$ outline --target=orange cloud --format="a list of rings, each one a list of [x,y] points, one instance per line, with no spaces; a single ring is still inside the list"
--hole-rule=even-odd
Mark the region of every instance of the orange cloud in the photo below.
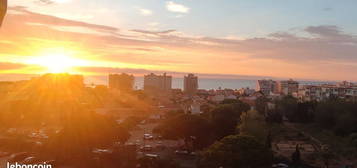
[[[125,69],[141,69],[178,72],[192,72],[206,74],[229,74],[270,76],[300,78],[357,80],[353,73],[357,71],[357,46],[357,37],[343,32],[336,26],[314,26],[301,30],[306,36],[301,36],[284,32],[274,33],[265,38],[233,39],[203,37],[188,35],[175,30],[152,31],[144,30],[123,30],[113,27],[60,18],[29,11],[23,7],[11,7],[5,23],[0,31],[0,62],[22,63],[30,57],[36,57],[44,50],[48,48],[60,48],[72,52],[74,56],[92,62],[90,67],[82,67],[81,70],[91,72],[95,69],[95,73],[109,73],[97,70],[103,68],[110,71],[116,68]],[[37,72],[39,68],[34,68],[30,71]]]

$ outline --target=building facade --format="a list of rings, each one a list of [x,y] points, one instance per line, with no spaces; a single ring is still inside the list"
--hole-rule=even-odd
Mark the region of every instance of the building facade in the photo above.
[[[278,84],[278,90],[280,94],[285,95],[293,95],[293,94],[298,92],[299,88],[299,82],[295,81],[291,79],[290,80],[282,81],[281,80]]]
[[[148,93],[155,94],[170,93],[170,92],[172,88],[172,76],[168,76],[165,72],[163,75],[157,75],[152,73],[148,75],[145,75],[144,78],[144,91]]]
[[[109,74],[108,79],[108,84],[110,89],[114,89],[118,90],[122,92],[128,92],[133,90],[134,85],[134,81],[135,79],[133,75],[129,75],[124,73],[120,74]]]
[[[197,93],[198,87],[198,77],[193,74],[188,74],[188,75],[184,77],[184,93],[188,95],[195,95]]]
[[[271,93],[275,93],[277,92],[277,88],[278,86],[276,81],[270,80],[258,80],[257,82],[257,86],[256,90],[261,92],[265,95],[267,96],[271,94]]]
[[[350,99],[357,100],[357,86],[353,84],[345,85],[338,84],[336,85],[305,85],[300,88],[298,94],[298,98],[302,101],[320,101],[325,100],[331,98]]]

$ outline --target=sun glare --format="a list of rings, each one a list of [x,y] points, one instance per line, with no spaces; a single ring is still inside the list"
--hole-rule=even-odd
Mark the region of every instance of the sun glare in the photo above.
[[[71,57],[63,54],[55,54],[51,55],[48,55],[40,57],[35,58],[27,62],[33,64],[34,64],[47,68],[48,72],[53,73],[60,73],[71,72],[72,68],[78,66],[83,66],[85,65],[84,61],[77,59]]]

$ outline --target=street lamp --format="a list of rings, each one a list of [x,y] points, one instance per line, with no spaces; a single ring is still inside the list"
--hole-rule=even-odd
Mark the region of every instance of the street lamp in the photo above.
[[[5,15],[7,10],[7,0],[0,0],[0,26],[1,26]]]

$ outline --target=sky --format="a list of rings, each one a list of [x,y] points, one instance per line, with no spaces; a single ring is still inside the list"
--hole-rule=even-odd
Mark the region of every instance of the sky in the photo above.
[[[353,0],[226,0],[103,0],[99,1],[89,0],[10,0],[8,13],[0,30],[0,75],[22,74],[26,75],[60,71],[64,70],[87,75],[104,75],[109,73],[126,72],[140,75],[151,72],[167,72],[180,75],[189,72],[219,77],[250,76],[262,76],[280,78],[309,79],[320,80],[342,80],[357,81],[357,31],[356,12],[357,1]]]

